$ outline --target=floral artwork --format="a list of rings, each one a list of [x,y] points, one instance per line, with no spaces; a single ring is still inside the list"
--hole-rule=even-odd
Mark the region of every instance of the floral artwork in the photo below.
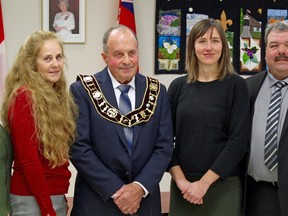
[[[159,22],[157,26],[157,32],[160,34],[158,35],[173,36],[180,36],[181,28],[181,24],[180,26],[181,20],[181,11],[176,9],[174,10],[164,11],[160,10],[159,13]]]
[[[240,39],[240,48],[241,46],[240,54],[241,70],[243,71],[247,71],[260,70],[261,61],[260,63],[261,56],[260,39]]]
[[[261,70],[261,22],[257,21],[249,12],[251,11],[247,10],[245,14],[243,14],[243,10],[241,7],[240,20],[240,72],[246,72],[257,71]]]
[[[228,44],[231,61],[237,73],[241,75],[253,75],[268,68],[265,58],[265,34],[263,31],[271,24],[282,21],[288,23],[288,13],[287,0],[268,0],[246,1],[242,0],[238,1],[228,1],[221,0],[217,1],[185,0],[155,0],[156,6],[155,27],[155,35],[154,64],[155,74],[187,74],[185,68],[186,64],[187,40],[192,28],[198,21],[209,18],[219,21],[224,29]]]
[[[181,20],[181,11],[177,9],[173,9],[175,10],[170,10],[166,11],[160,10],[159,13],[159,21],[157,25],[158,41],[158,70],[165,70],[169,71],[174,70],[179,70],[180,52],[180,44],[181,24],[180,26]]]
[[[159,43],[158,52],[159,69],[162,70],[169,70],[167,71],[174,70],[178,70],[179,66],[178,66],[180,58],[180,37],[174,36],[160,36],[159,38],[158,45]]]
[[[259,63],[259,61],[256,54],[259,49],[258,50],[257,46],[252,46],[254,47],[249,48],[247,43],[244,42],[244,48],[241,49],[244,51],[242,55],[242,61],[245,65],[246,64],[250,61],[257,64]]]

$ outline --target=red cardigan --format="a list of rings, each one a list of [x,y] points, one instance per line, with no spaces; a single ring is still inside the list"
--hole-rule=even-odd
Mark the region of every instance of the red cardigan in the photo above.
[[[11,185],[10,192],[15,195],[34,196],[36,199],[41,211],[41,215],[46,216],[48,214],[52,216],[56,215],[49,195],[61,195],[68,192],[69,182],[71,174],[68,168],[69,162],[65,163],[65,164],[52,169],[47,159],[43,157],[39,150],[39,141],[35,133],[35,129],[34,120],[32,114],[32,109],[30,93],[25,87],[22,87],[17,90],[17,94],[15,102],[10,106],[8,115],[10,120],[9,124],[11,129],[11,134],[14,151],[14,157],[13,174],[11,180]]]

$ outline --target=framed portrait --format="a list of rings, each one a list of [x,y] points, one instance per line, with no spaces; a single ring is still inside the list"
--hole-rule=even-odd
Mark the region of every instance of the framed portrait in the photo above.
[[[42,0],[42,30],[57,32],[55,33],[66,43],[85,43],[85,0]]]

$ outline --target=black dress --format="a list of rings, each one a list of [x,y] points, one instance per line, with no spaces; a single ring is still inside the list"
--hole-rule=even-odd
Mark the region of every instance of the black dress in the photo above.
[[[229,75],[223,81],[217,80],[210,82],[198,82],[187,84],[187,76],[175,79],[171,84],[168,91],[173,120],[175,140],[175,145],[174,154],[170,166],[180,165],[187,179],[194,181],[199,179],[210,169],[220,176],[219,180],[212,184],[205,196],[203,205],[197,205],[191,204],[182,198],[181,192],[176,188],[173,181],[171,185],[171,190],[170,215],[175,210],[175,215],[187,215],[183,213],[186,205],[192,211],[191,215],[225,215],[222,209],[236,209],[238,213],[241,208],[242,192],[240,178],[241,162],[246,152],[248,137],[249,122],[248,92],[246,83],[244,79],[237,75]],[[176,204],[173,196],[180,197]],[[230,190],[218,190],[223,187]],[[231,211],[227,215],[234,215]],[[200,210],[198,214],[198,209],[204,209],[205,211]],[[181,209],[181,212],[177,212],[177,209]],[[230,193],[225,195],[225,191]]]

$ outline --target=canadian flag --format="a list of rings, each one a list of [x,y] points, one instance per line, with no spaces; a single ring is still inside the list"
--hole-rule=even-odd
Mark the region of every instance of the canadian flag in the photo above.
[[[125,25],[126,26],[132,29],[135,33],[136,35],[136,29],[134,13],[133,0],[119,0],[119,4],[118,19],[119,24]]]
[[[7,73],[7,66],[5,52],[5,43],[4,39],[5,39],[4,35],[4,31],[3,20],[2,11],[1,0],[0,1],[0,92],[1,96],[2,96],[4,88],[4,80]]]

